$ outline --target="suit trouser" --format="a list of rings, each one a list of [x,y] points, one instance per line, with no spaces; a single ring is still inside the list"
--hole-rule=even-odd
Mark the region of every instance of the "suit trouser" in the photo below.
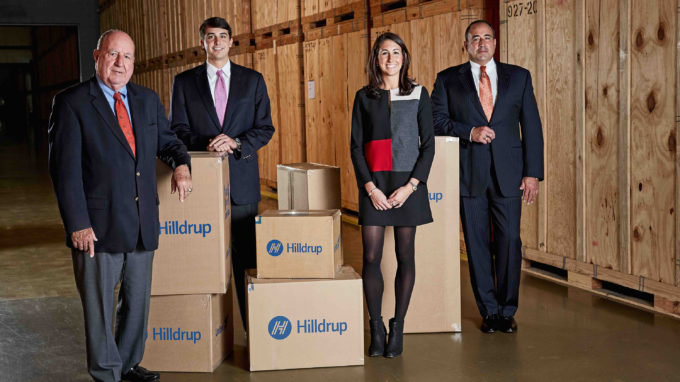
[[[87,253],[72,249],[73,264],[76,282],[83,307],[85,322],[88,372],[96,381],[120,381],[122,372],[135,366],[143,359],[151,285],[153,251],[138,251],[122,253],[97,252],[92,259]],[[115,286],[121,282],[116,311],[115,336],[112,329],[113,309]]]
[[[240,313],[245,327],[247,327],[245,311],[246,311],[245,288],[245,272],[247,269],[256,268],[256,247],[255,224],[255,217],[258,211],[258,203],[238,205],[231,205],[231,234],[232,262],[236,292],[239,303]]]
[[[493,174],[489,173],[487,188],[483,195],[475,197],[461,197],[461,215],[467,252],[472,287],[478,308],[482,316],[497,314],[505,316],[514,316],[518,306],[519,288],[521,273],[521,245],[520,233],[521,197],[503,197]],[[491,240],[491,225],[493,225],[493,244]],[[495,253],[495,259],[491,253]]]

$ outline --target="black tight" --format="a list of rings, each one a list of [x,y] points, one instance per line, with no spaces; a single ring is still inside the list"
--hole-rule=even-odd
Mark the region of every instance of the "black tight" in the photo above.
[[[362,226],[363,256],[363,269],[362,274],[364,290],[370,318],[378,320],[381,316],[381,309],[384,284],[380,265],[382,257],[385,230],[385,226]],[[406,226],[408,227],[394,227],[395,245],[398,266],[395,281],[395,320],[403,320],[407,311],[415,280],[415,262],[414,258],[415,248],[414,244],[416,227]]]

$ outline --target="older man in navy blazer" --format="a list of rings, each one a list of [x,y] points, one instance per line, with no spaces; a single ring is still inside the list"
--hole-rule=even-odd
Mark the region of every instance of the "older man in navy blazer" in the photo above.
[[[478,307],[483,318],[481,330],[488,333],[499,330],[510,334],[518,329],[514,317],[518,306],[521,258],[520,221],[522,200],[531,205],[537,195],[539,181],[543,179],[543,143],[542,128],[529,72],[521,67],[495,62],[493,58],[496,45],[495,33],[492,26],[483,19],[471,23],[466,30],[464,43],[470,59],[467,63],[446,69],[438,74],[432,95],[434,124],[436,135],[452,135],[460,138],[460,181],[461,213],[473,290]]]
[[[191,191],[190,159],[185,146],[171,131],[158,95],[151,90],[129,82],[134,67],[134,42],[123,31],[111,30],[101,35],[95,51],[96,77],[65,90],[55,96],[49,123],[49,168],[66,233],[66,244],[71,248],[76,283],[82,300],[85,322],[88,370],[95,381],[156,381],[160,375],[138,366],[143,356],[148,313],[153,255],[158,245],[158,200],[156,178],[156,156],[173,168],[172,192],[178,191],[180,200],[184,200]],[[114,289],[120,281],[120,289],[114,335],[112,319]]]
[[[191,150],[224,152],[229,155],[232,212],[231,219],[232,260],[236,289],[242,317],[245,323],[245,301],[244,270],[256,267],[255,254],[255,218],[260,197],[260,189],[257,150],[267,144],[274,132],[270,111],[270,103],[263,77],[260,73],[229,61],[229,50],[233,44],[231,26],[221,17],[212,17],[205,20],[200,27],[200,43],[208,56],[205,63],[177,75],[174,80],[170,113],[171,127]]]

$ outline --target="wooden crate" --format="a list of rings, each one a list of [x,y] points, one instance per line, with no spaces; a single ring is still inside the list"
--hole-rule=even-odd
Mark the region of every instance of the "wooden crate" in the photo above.
[[[341,189],[342,207],[357,211],[358,191],[349,152],[351,125],[351,112],[356,92],[367,83],[365,68],[368,52],[368,30],[364,29],[359,31],[351,32],[304,42],[305,117],[306,147],[306,161],[338,166],[341,170]]]
[[[680,45],[680,1],[663,1],[635,2],[623,0],[604,0],[561,2],[542,0],[532,1],[500,0],[500,48],[502,61],[520,65],[531,71],[544,129],[546,178],[541,184],[538,203],[523,209],[521,236],[528,252],[573,262],[576,269],[598,267],[626,281],[620,284],[629,287],[633,279],[642,279],[659,286],[677,286],[680,280],[680,222],[676,213],[680,199],[680,163],[677,156],[677,134],[680,127]],[[680,297],[676,289],[664,289],[666,294],[659,298],[652,292],[656,301],[678,301]]]
[[[258,152],[260,169],[261,184],[273,189],[277,187],[277,164],[300,162],[305,161],[304,108],[302,85],[302,71],[301,42],[295,41],[287,41],[285,35],[283,39],[275,37],[269,42],[259,44],[254,54],[254,69],[262,73],[265,79],[271,103],[271,113],[274,126],[276,130],[270,142]]]
[[[314,40],[326,37],[363,30],[367,28],[368,12],[364,1],[360,1],[351,3],[315,14],[302,17],[301,22],[306,41]]]
[[[297,22],[300,18],[300,0],[252,0],[252,28],[255,34],[258,35],[258,31],[271,26],[289,22]]]

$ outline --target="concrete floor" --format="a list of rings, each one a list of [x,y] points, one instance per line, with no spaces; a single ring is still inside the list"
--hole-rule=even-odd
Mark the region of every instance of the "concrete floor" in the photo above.
[[[478,330],[480,321],[469,284],[467,263],[461,265],[463,333],[406,335],[404,356],[394,359],[366,358],[366,366],[248,373],[247,350],[241,345],[213,374],[162,373],[162,381],[326,381],[558,381],[680,381],[680,320],[645,312],[601,298],[580,290],[561,286],[528,276],[523,277],[519,312],[516,317],[520,328],[518,333],[485,335]],[[0,317],[0,381],[87,381],[82,311],[73,280],[70,254],[63,243],[63,230],[47,172],[45,155],[31,155],[25,146],[0,144]],[[361,248],[358,228],[344,223],[343,242],[347,262],[360,270]],[[275,208],[274,201],[264,200],[260,209]]]

